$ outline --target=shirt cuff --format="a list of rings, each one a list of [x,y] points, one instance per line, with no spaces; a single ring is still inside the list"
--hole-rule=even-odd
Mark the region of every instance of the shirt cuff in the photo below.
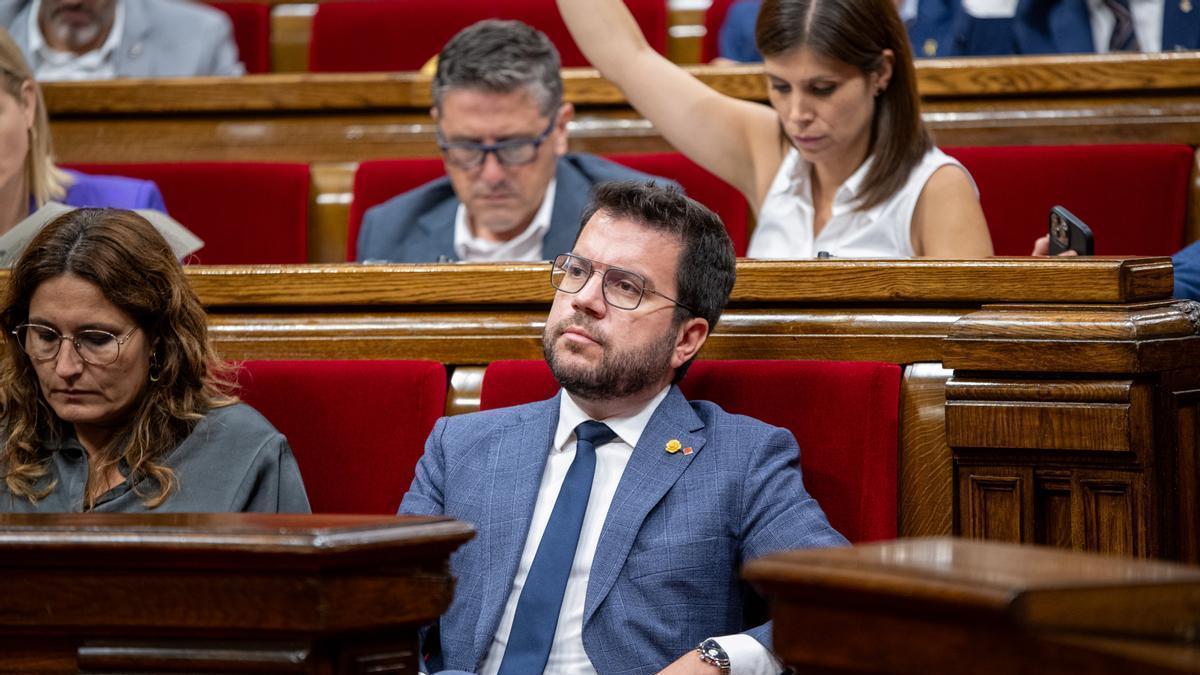
[[[726,653],[729,658],[731,675],[777,675],[784,670],[783,666],[766,647],[749,635],[743,634],[736,634],[713,638]]]

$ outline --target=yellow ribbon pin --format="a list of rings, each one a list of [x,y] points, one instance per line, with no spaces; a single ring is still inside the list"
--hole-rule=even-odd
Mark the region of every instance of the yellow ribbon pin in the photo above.
[[[676,439],[670,439],[666,444],[665,449],[667,453],[673,454],[677,452],[681,449],[682,445],[680,441]]]

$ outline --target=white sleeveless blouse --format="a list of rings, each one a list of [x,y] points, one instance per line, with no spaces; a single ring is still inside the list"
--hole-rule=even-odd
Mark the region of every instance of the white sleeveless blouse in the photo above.
[[[832,207],[832,215],[815,239],[813,235],[814,210],[809,165],[794,147],[786,155],[759,210],[758,221],[749,244],[747,258],[792,259],[815,257],[819,251],[826,251],[836,257],[912,257],[911,222],[916,203],[929,177],[939,168],[946,165],[957,166],[970,176],[960,162],[933,147],[913,169],[904,185],[890,199],[865,211],[856,210],[855,203],[872,160],[868,158],[837,190]]]

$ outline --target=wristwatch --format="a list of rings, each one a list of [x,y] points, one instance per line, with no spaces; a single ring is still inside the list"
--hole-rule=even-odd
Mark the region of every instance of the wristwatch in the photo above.
[[[697,646],[696,650],[701,660],[718,668],[721,675],[730,675],[731,671],[729,656],[716,640],[710,639],[706,639]]]

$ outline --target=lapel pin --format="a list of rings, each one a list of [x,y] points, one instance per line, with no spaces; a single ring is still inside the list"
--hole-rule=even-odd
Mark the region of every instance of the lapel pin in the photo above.
[[[1191,12],[1193,7],[1191,0],[1181,0],[1179,7],[1182,12],[1186,14]]]
[[[666,452],[670,454],[677,453],[681,449],[682,445],[680,441],[676,439],[671,439],[666,443],[665,448]]]
[[[691,446],[684,448],[683,447],[683,452],[684,456],[693,454],[693,450]]]

